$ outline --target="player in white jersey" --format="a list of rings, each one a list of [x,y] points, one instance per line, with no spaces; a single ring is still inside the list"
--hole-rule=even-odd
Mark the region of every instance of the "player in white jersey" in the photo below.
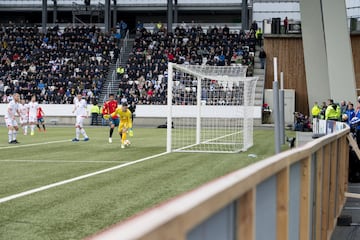
[[[77,94],[77,96],[74,100],[74,108],[73,113],[75,113],[76,117],[76,121],[75,125],[76,131],[76,137],[71,141],[76,142],[78,142],[80,133],[83,135],[84,139],[84,141],[88,141],[89,139],[84,128],[83,127],[83,123],[84,119],[88,117],[87,102],[83,99],[81,94]]]
[[[31,98],[31,100],[28,104],[29,112],[29,123],[31,131],[31,133],[32,137],[35,133],[35,127],[37,123],[37,111],[39,107],[39,105],[36,101],[36,97],[34,94]]]
[[[16,119],[16,114],[20,115],[19,110],[20,95],[17,93],[16,92],[13,96],[13,100],[8,104],[7,110],[5,113],[5,122],[8,128],[8,141],[10,144],[17,143],[19,142],[16,139],[18,129],[18,125]]]
[[[24,99],[21,99],[19,106],[20,119],[20,123],[23,130],[23,134],[26,135],[27,135],[28,124],[29,116],[29,109],[28,104],[26,104]]]

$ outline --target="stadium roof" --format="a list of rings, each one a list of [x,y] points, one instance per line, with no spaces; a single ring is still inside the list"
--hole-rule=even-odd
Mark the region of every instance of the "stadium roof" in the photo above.
[[[200,0],[178,0],[178,5],[179,9],[189,9],[193,10],[200,9],[229,10],[239,9],[241,8],[242,0],[208,0],[204,1]],[[117,6],[123,10],[141,10],[141,8],[148,10],[165,10],[167,5],[167,0],[117,0]],[[0,0],[0,9],[7,11],[13,11],[18,9],[25,10],[30,10],[32,9],[41,10],[42,0]],[[71,10],[74,4],[84,5],[84,0],[56,0],[59,9],[67,10]],[[91,5],[105,5],[105,0],[91,0]],[[48,8],[52,8],[54,5],[52,0],[48,0]],[[111,4],[113,4],[113,0],[111,0]]]

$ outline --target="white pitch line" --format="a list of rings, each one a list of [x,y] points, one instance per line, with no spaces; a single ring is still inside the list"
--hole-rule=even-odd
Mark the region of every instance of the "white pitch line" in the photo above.
[[[59,186],[74,182],[80,180],[87,178],[104,173],[105,173],[132,165],[138,163],[146,161],[155,158],[168,154],[168,152],[164,152],[159,154],[158,154],[130,162],[105,169],[91,173],[87,174],[77,177],[62,181],[51,184],[34,189],[23,192],[9,196],[2,198],[0,198],[0,204],[11,200],[26,196],[35,193],[39,192]]]
[[[74,160],[25,160],[27,159],[21,160],[16,160],[7,159],[3,160],[0,160],[0,162],[23,162],[40,163],[126,163],[130,161],[93,161],[87,160],[83,161],[77,160],[78,161]]]
[[[63,140],[55,141],[45,142],[29,144],[21,144],[11,145],[13,146],[0,147],[0,151],[2,149],[7,149],[23,147],[28,147],[32,146],[45,145],[54,143],[71,142],[71,139],[67,140]]]

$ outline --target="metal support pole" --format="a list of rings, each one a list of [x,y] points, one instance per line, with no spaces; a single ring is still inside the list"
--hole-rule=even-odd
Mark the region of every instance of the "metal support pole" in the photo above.
[[[117,23],[117,2],[118,1],[114,0],[113,11],[113,23],[112,25],[115,30],[117,26],[116,27]]]
[[[242,30],[246,30],[249,29],[249,24],[248,7],[248,0],[242,0],[242,8],[241,13],[242,25]]]
[[[280,127],[280,120],[279,101],[279,89],[277,75],[277,58],[274,58],[274,72],[273,91],[274,113],[275,131],[275,154],[276,154],[281,152]]]
[[[285,114],[284,112],[285,108],[284,85],[283,72],[281,72],[280,75],[280,86],[279,97],[280,115],[280,139],[281,144],[285,144]]]
[[[42,32],[45,33],[46,33],[47,25],[47,0],[42,0]]]
[[[57,10],[58,8],[57,4],[57,0],[53,0],[53,5],[54,3],[53,8],[53,23],[56,24],[57,22]]]
[[[104,19],[105,31],[107,34],[110,30],[110,17],[111,13],[110,8],[110,0],[105,0],[105,4]]]
[[[173,0],[168,0],[167,3],[167,31],[168,33],[172,32],[173,15]]]
[[[174,21],[172,22],[176,23],[179,23],[178,18],[178,0],[175,0],[174,3]]]

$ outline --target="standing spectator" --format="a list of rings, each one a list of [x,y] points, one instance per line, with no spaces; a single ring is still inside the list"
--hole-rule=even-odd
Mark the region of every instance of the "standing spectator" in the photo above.
[[[315,102],[313,107],[312,108],[311,112],[312,116],[313,119],[321,117],[320,116],[321,108],[319,107],[318,102]]]
[[[116,45],[114,49],[114,62],[116,62],[119,57],[120,53],[120,50],[118,46]]]
[[[350,122],[353,117],[355,117],[355,109],[354,111],[353,103],[349,102],[347,106],[347,109],[345,113],[347,117],[347,120],[346,121],[349,126],[350,124]]]
[[[159,21],[156,25],[156,32],[161,31],[163,27],[163,25],[161,21]]]
[[[230,34],[230,30],[228,26],[226,24],[223,29],[223,35],[229,35]]]
[[[260,60],[261,64],[261,69],[264,69],[265,68],[266,58],[266,54],[263,48],[261,48],[259,55]]]
[[[100,112],[100,110],[98,106],[97,107],[97,102],[94,102],[93,105],[92,104],[90,111],[91,109],[91,117],[92,117],[91,121],[91,125],[98,125],[98,116]]]
[[[326,102],[323,102],[321,106],[320,119],[325,119],[325,114],[327,107],[327,106]]]
[[[358,126],[357,124],[356,131],[356,135],[357,145],[360,146],[360,123]],[[360,118],[360,108],[359,104],[358,104],[355,111],[355,117]],[[358,102],[360,102],[359,100],[360,96],[358,98]]]
[[[341,111],[339,106],[331,99],[329,99],[328,102],[328,107],[326,108],[325,117],[326,120],[331,120],[338,121],[340,118]]]
[[[119,24],[121,38],[124,38],[126,33],[127,27],[126,21],[125,23],[122,19]]]
[[[119,79],[121,79],[125,72],[125,68],[121,66],[119,66],[116,70],[118,78]]]
[[[288,17],[286,16],[284,20],[284,31],[286,35],[288,32]]]
[[[137,21],[136,27],[136,31],[141,31],[144,27],[143,23],[141,21]]]
[[[347,105],[346,101],[342,100],[340,103],[341,115],[345,114],[345,113],[347,109]]]
[[[255,33],[255,37],[257,42],[259,46],[262,46],[262,42],[263,34],[261,27],[260,29],[259,27]]]
[[[254,30],[255,33],[258,29],[258,25],[256,21],[254,20],[251,26],[250,30]]]

